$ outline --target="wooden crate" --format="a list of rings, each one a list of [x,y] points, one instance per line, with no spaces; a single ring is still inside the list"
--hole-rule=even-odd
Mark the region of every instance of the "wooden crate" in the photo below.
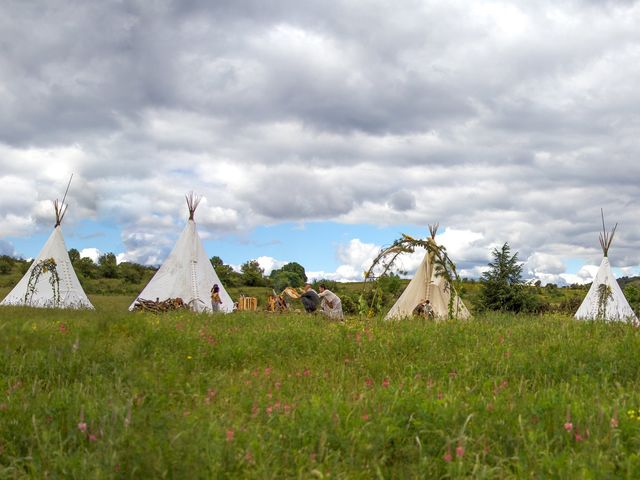
[[[251,297],[241,296],[238,300],[238,304],[237,311],[253,311],[257,310],[257,297]]]

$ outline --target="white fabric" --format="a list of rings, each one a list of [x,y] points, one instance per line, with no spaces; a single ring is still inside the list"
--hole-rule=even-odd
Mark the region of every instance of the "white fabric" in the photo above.
[[[318,296],[322,299],[321,306],[324,313],[330,318],[336,320],[343,320],[344,317],[342,308],[341,299],[335,294],[326,288],[324,291],[318,293]]]
[[[42,249],[26,273],[14,288],[0,304],[1,305],[18,305],[51,308],[81,308],[94,309],[82,288],[71,263],[60,226],[56,226]],[[32,270],[40,261],[53,258],[56,264],[56,268],[59,278],[59,303],[55,301],[53,288],[49,281],[52,273],[44,272],[39,276],[33,295],[25,300],[28,285]]]
[[[637,321],[637,318],[626,299],[615,278],[611,269],[608,257],[604,257],[594,280],[585,298],[575,314],[575,318],[580,319],[595,319],[599,318],[599,286],[604,284],[610,287],[611,294],[600,314],[604,313],[603,319],[609,321]]]
[[[441,276],[436,276],[431,256],[428,252],[424,258],[415,275],[399,298],[387,314],[385,320],[399,319],[411,316],[415,307],[421,302],[428,299],[430,303],[436,318],[448,318],[448,308],[452,287],[446,288],[446,282]],[[464,319],[469,318],[470,314],[466,307],[459,297],[454,292],[453,315],[455,318]]]
[[[227,313],[233,311],[233,301],[224,288],[211,263],[204,249],[196,229],[196,225],[193,220],[189,220],[172,251],[160,268],[137,298],[154,301],[158,299],[162,301],[171,298],[180,298],[196,312],[211,312],[211,289],[214,284],[218,284],[220,288],[219,294],[222,301],[219,311]],[[136,302],[135,300],[128,309],[132,310]]]

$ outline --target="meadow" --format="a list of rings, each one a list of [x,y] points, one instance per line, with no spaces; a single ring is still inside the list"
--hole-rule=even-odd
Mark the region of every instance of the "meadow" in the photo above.
[[[240,313],[212,316],[178,312],[161,316],[126,312],[130,296],[93,295],[95,312],[0,308],[0,478],[612,478],[637,478],[640,473],[640,333],[629,325],[577,321],[565,316],[524,316],[489,314],[467,321],[427,322],[419,319],[388,323],[378,319],[349,318],[343,323],[331,323],[319,316],[299,314]]]

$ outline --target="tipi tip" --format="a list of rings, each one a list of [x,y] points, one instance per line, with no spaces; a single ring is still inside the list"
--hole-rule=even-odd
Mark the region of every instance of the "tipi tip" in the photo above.
[[[189,220],[194,220],[194,214],[202,198],[192,191],[185,195],[187,204],[189,211]]]
[[[602,233],[599,234],[599,240],[601,247],[603,251],[604,257],[608,257],[608,251],[610,247],[615,234],[616,229],[618,224],[616,223],[611,232],[607,232],[604,219],[603,209],[601,208],[602,225],[603,229]]]

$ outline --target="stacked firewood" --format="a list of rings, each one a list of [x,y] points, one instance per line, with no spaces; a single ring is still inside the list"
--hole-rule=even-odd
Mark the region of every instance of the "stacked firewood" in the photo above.
[[[161,301],[158,299],[155,301],[138,298],[133,308],[134,311],[145,311],[153,313],[162,313],[175,310],[183,309],[187,309],[188,307],[181,298],[177,297],[178,298],[171,298]]]
[[[280,312],[280,313],[288,311],[289,307],[283,294],[279,295],[269,295],[267,299],[266,310],[270,312]]]

